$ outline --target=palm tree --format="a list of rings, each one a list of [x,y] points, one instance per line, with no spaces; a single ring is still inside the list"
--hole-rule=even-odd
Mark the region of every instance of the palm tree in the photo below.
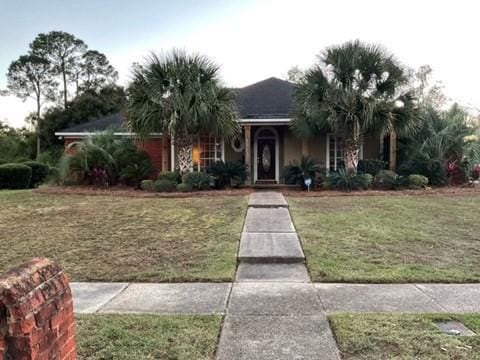
[[[133,81],[128,89],[127,120],[128,127],[142,138],[146,138],[153,133],[163,133],[171,137],[177,150],[178,167],[183,174],[191,170],[192,164],[193,139],[201,133],[207,133],[213,136],[223,137],[228,140],[236,136],[239,129],[234,94],[228,89],[220,85],[218,77],[218,67],[207,57],[195,54],[188,54],[184,51],[178,50],[174,50],[160,56],[151,54],[144,64],[134,66],[133,75]]]
[[[411,134],[418,128],[415,102],[409,87],[406,72],[393,57],[380,46],[361,42],[357,40],[329,48],[320,54],[318,64],[308,70],[297,88],[296,97],[296,114],[291,127],[300,138],[309,138],[326,131],[331,131],[344,139],[344,159],[347,170],[356,171],[361,143],[364,136],[374,131],[378,131],[385,134],[394,131]]]

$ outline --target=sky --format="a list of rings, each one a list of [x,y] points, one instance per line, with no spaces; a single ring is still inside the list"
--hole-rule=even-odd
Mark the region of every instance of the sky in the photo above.
[[[174,1],[156,0],[0,0],[0,90],[6,88],[6,74],[9,64],[21,55],[28,52],[28,46],[38,33],[59,30],[69,32],[86,42],[89,48],[104,52],[119,72],[121,85],[129,85],[131,63],[140,61],[152,51],[161,52],[175,47],[207,55],[221,66],[221,77],[225,85],[235,87],[244,86],[273,76],[285,78],[288,70],[295,65],[305,69],[315,63],[317,55],[326,47],[355,39],[382,44],[404,64],[415,69],[427,63],[433,67],[435,79],[443,82],[445,94],[451,99],[474,109],[480,108],[480,70],[480,46],[478,20],[480,5],[475,0],[435,1],[336,0],[332,1],[314,0],[178,0]],[[0,120],[17,127],[23,126],[25,116],[35,108],[34,103],[10,97],[0,97]]]

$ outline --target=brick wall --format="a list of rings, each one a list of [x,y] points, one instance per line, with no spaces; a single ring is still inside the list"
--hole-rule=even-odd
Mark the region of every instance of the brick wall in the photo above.
[[[166,164],[164,164],[168,170],[170,167],[170,143],[168,139],[164,147],[162,138],[157,137],[142,141],[138,141],[137,144],[138,148],[143,150],[151,157],[152,164],[157,172],[162,170],[162,154],[165,148],[167,154],[166,160]]]
[[[75,327],[72,295],[67,276],[61,268],[47,259],[41,258],[36,258],[8,272],[0,277],[0,359],[31,360],[59,360],[76,359]]]
[[[145,151],[150,157],[153,165],[157,173],[163,169],[170,170],[170,141],[171,140],[167,139],[164,145],[161,137],[156,137],[143,141],[136,141],[138,148]],[[69,148],[69,145],[74,142],[81,141],[83,140],[80,138],[64,138],[64,148],[67,153],[72,154],[76,151],[74,147]],[[164,150],[167,155],[165,159],[163,159],[162,154]],[[162,160],[166,160],[165,161],[162,168]]]

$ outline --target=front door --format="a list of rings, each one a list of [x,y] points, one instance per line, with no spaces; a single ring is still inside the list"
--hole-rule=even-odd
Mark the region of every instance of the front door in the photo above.
[[[274,138],[259,138],[257,145],[257,174],[258,180],[275,180],[276,171],[276,167],[275,158],[276,160],[275,148],[276,146]]]

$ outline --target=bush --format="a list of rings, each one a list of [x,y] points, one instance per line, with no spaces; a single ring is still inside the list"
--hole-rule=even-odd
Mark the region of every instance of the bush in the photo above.
[[[385,161],[377,159],[365,159],[359,161],[358,164],[357,168],[358,172],[363,173],[370,174],[374,176],[375,176],[382,170],[386,169],[387,164]]]
[[[409,188],[415,189],[419,189],[424,188],[427,186],[429,181],[428,178],[422,175],[414,174],[407,176],[407,181]]]
[[[171,192],[175,190],[176,190],[176,183],[172,181],[164,179],[160,180],[158,180],[154,182],[154,187],[155,191],[160,192]]]
[[[32,174],[32,170],[29,166],[22,164],[16,164],[9,163],[0,165],[0,189],[27,189],[30,185]]]
[[[207,190],[211,187],[211,183],[213,180],[211,176],[203,172],[192,172],[184,175],[183,179],[183,183],[189,185],[192,189],[197,190]]]
[[[51,166],[53,167],[49,167],[49,172],[47,177],[45,181],[46,183],[54,185],[60,185],[61,183],[61,173],[59,168],[55,167]]]
[[[154,181],[152,180],[144,180],[140,182],[140,187],[142,190],[149,191],[153,191],[154,189]]]
[[[32,188],[36,187],[41,184],[45,181],[49,173],[49,166],[43,163],[36,161],[27,161],[22,164],[29,166],[32,170],[32,174],[29,187]]]
[[[431,185],[438,186],[444,186],[448,184],[448,179],[446,166],[444,162],[440,160],[436,159],[429,159],[418,157],[409,161],[408,161],[399,168],[399,174],[407,176],[411,174],[417,174],[422,175],[428,178]]]
[[[132,163],[127,165],[119,171],[119,179],[127,185],[134,186],[139,189],[140,185],[140,182],[148,177],[153,171],[153,167],[150,158],[145,153],[146,157],[142,155],[138,157],[138,162]]]
[[[349,192],[353,190],[365,190],[371,187],[373,180],[373,176],[369,174],[360,174],[344,169],[340,169],[336,172],[333,172],[326,177],[325,184],[326,188],[341,190]]]
[[[192,190],[191,186],[185,183],[179,183],[181,184],[177,184],[176,189],[179,192],[188,192],[192,191]]]
[[[239,185],[244,182],[247,176],[246,167],[245,163],[237,162],[229,162],[217,161],[208,168],[207,173],[211,175],[215,182],[215,188],[220,189],[232,186],[232,181],[236,182]]]
[[[392,171],[388,170],[381,170],[375,177],[374,183],[376,187],[381,189],[388,190],[395,190],[405,186],[406,181],[404,177],[399,175]]]
[[[318,161],[312,157],[308,156],[302,156],[300,163],[295,161],[286,166],[284,174],[285,179],[285,183],[291,185],[301,185],[305,190],[306,188],[304,181],[305,177],[310,177],[312,180],[311,188],[315,187],[317,179],[316,175],[319,173],[321,174],[326,172],[322,169]]]
[[[182,182],[182,178],[180,172],[178,171],[161,171],[158,176],[158,180],[168,180],[173,182],[176,184],[178,184]]]

